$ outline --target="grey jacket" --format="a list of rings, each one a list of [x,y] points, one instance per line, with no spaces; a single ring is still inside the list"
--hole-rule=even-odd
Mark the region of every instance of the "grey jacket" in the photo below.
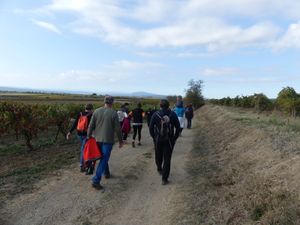
[[[119,142],[122,142],[122,135],[119,121],[118,116],[116,111],[110,108],[102,107],[97,109],[96,109],[93,114],[88,128],[87,136],[89,137],[93,134],[97,142],[112,143],[116,142],[115,141],[114,136],[117,135]]]

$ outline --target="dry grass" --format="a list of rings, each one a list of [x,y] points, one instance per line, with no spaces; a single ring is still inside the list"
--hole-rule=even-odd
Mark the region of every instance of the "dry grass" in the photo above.
[[[218,107],[205,107],[198,111],[198,123],[195,130],[195,137],[194,150],[191,155],[187,166],[190,176],[187,183],[181,186],[178,191],[184,193],[173,203],[185,205],[186,210],[174,216],[174,224],[219,224],[236,225],[246,224],[277,225],[300,224],[300,207],[299,196],[300,178],[298,174],[300,170],[300,159],[299,154],[300,144],[298,136],[290,136],[288,131],[281,131],[250,126],[232,119],[233,113]],[[289,136],[288,142],[285,140]]]

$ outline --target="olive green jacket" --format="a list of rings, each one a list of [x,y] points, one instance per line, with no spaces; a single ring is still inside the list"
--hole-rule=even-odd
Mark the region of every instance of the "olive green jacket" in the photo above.
[[[93,114],[88,128],[87,137],[94,136],[97,142],[112,143],[116,142],[114,138],[116,133],[119,142],[122,142],[122,134],[118,117],[117,112],[110,108],[102,107],[97,109],[96,109]]]

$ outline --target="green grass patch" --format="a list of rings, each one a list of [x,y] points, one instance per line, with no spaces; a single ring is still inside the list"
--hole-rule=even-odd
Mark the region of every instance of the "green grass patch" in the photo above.
[[[28,149],[24,146],[16,144],[12,144],[10,145],[5,146],[1,147],[0,148],[0,156],[4,156],[15,155],[26,152],[27,150]]]
[[[300,132],[300,120],[298,119],[291,118],[285,117],[281,117],[273,115],[268,116],[266,115],[259,115],[254,113],[250,113],[232,112],[232,114],[231,118],[236,121],[240,122],[245,125],[249,126],[253,126],[258,128],[267,129],[273,128],[289,132]]]

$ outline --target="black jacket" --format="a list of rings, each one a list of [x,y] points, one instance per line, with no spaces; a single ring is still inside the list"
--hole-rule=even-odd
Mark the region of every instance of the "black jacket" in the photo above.
[[[170,138],[173,144],[173,146],[175,142],[179,136],[180,132],[180,124],[177,116],[175,112],[174,112],[169,109],[162,109],[156,112],[152,115],[149,127],[149,131],[152,138],[156,141],[157,140],[157,136],[156,131],[155,133],[156,127],[160,126],[161,120],[159,116],[161,116],[168,115],[170,119],[170,123],[172,128],[171,131],[172,131],[171,136]],[[175,128],[175,132],[174,130]],[[160,115],[157,115],[158,114]]]
[[[71,133],[77,128],[78,121],[81,115],[82,112],[82,115],[87,115],[88,119],[88,122],[89,124],[92,116],[92,112],[88,112],[84,111],[79,113],[78,114],[75,120],[72,125],[72,126],[70,130],[70,134]],[[81,132],[82,131],[77,131],[77,134],[80,136],[87,136],[87,131]]]

